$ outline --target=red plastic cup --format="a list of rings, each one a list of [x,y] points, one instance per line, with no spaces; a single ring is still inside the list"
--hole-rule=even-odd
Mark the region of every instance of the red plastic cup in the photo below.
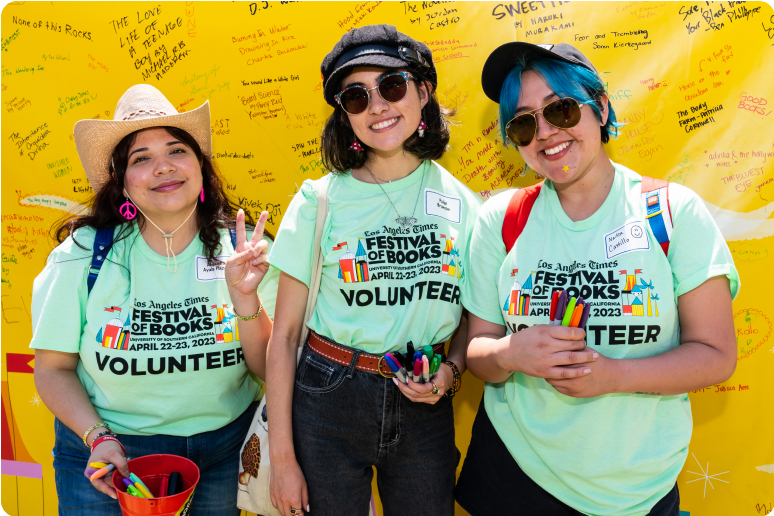
[[[167,477],[173,472],[178,472],[182,478],[183,491],[172,496],[152,498],[141,498],[133,496],[127,493],[120,473],[116,470],[112,476],[113,484],[116,489],[120,508],[124,516],[184,516],[188,513],[195,488],[200,478],[198,467],[190,460],[176,455],[156,454],[141,457],[128,461],[129,471],[139,477],[153,495],[159,495],[162,478]]]

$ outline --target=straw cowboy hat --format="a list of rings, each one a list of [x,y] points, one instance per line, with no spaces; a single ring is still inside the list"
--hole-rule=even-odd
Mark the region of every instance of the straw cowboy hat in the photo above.
[[[146,84],[131,86],[118,101],[113,120],[86,119],[78,121],[74,127],[74,138],[78,154],[90,184],[96,193],[109,179],[109,167],[114,149],[124,137],[136,131],[153,127],[168,126],[179,128],[190,134],[198,143],[203,155],[212,158],[212,147],[209,102],[205,101],[203,105],[191,111],[179,113],[157,88]]]

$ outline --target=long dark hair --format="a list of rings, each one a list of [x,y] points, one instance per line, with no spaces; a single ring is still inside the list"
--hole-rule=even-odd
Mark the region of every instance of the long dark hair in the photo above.
[[[418,88],[419,83],[424,83],[427,87],[429,95],[428,101],[422,110],[422,118],[427,126],[424,135],[421,139],[416,131],[403,144],[404,150],[423,160],[427,159],[438,160],[449,148],[451,117],[455,115],[455,110],[441,106],[437,98],[436,92],[431,83],[427,68],[416,65],[407,67],[408,71],[416,78]],[[341,172],[354,168],[362,167],[366,163],[368,147],[362,143],[364,151],[349,150],[356,135],[348,123],[347,114],[338,103],[323,128],[321,140],[321,152],[323,164],[330,172]]]
[[[211,260],[221,252],[220,242],[221,238],[219,230],[235,228],[235,220],[239,207],[226,191],[224,181],[209,157],[203,155],[197,142],[190,134],[179,128],[165,126],[160,127],[192,149],[201,165],[205,201],[199,204],[195,214],[199,231],[199,237],[203,244],[205,255]],[[119,206],[124,203],[124,180],[128,162],[129,151],[140,131],[136,131],[123,138],[113,151],[108,180],[90,201],[90,208],[86,214],[67,217],[53,226],[52,231],[55,240],[60,244],[78,229],[87,226],[98,229],[118,226],[128,221],[119,213]],[[115,236],[114,242],[127,238],[131,232],[131,225],[127,225],[124,230]],[[145,221],[139,212],[136,222],[140,229],[144,229]],[[254,225],[254,220],[246,210],[245,217],[247,224]],[[87,248],[74,239],[75,243],[83,249]]]

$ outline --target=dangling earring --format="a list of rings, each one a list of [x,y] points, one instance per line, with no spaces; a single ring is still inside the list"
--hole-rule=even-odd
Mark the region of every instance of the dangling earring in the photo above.
[[[353,142],[349,148],[349,150],[360,152],[364,151],[359,141],[358,141],[356,137]]]
[[[424,137],[424,133],[427,128],[426,123],[422,120],[421,119],[417,131],[420,138]]]
[[[203,204],[205,196],[204,189],[203,187],[202,187],[200,194],[200,200]]]
[[[132,220],[136,217],[137,213],[137,209],[135,205],[130,201],[128,197],[126,197],[126,201],[119,208],[119,213],[127,220]]]

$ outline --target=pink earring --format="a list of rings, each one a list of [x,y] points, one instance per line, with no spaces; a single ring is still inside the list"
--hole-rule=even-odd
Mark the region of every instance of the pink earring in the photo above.
[[[205,196],[204,189],[203,187],[202,187],[200,194],[200,200],[203,204]]]
[[[355,138],[352,144],[349,148],[349,150],[351,150],[360,152],[364,151],[359,141]]]
[[[425,128],[426,130],[427,128],[427,127],[424,121],[420,119],[420,123],[417,130],[418,133],[420,138],[424,137]]]
[[[127,220],[131,220],[135,218],[137,213],[137,208],[127,197],[125,203],[119,207],[119,213]]]

